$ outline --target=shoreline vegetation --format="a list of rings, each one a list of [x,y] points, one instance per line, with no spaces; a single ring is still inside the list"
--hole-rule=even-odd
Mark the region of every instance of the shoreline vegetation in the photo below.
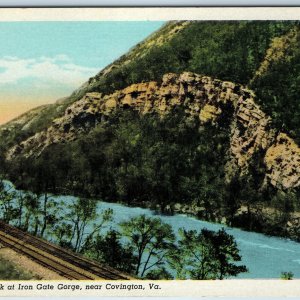
[[[247,267],[240,264],[241,257],[234,238],[223,229],[216,231],[204,229],[199,231],[179,229],[179,237],[175,238],[174,233],[170,225],[164,223],[155,216],[151,217],[142,216],[129,218],[127,222],[120,222],[118,230],[109,226],[109,222],[114,222],[114,211],[108,208],[100,212],[96,210],[100,200],[80,198],[69,200],[67,199],[57,203],[56,197],[71,197],[69,196],[59,196],[51,194],[37,196],[29,192],[15,191],[12,185],[4,181],[9,184],[8,193],[2,189],[0,193],[1,218],[21,229],[56,243],[71,250],[78,252],[90,258],[141,278],[152,279],[223,279],[236,276],[241,272],[247,271]],[[147,239],[149,243],[144,249],[139,263],[138,254],[139,246],[147,244]],[[292,279],[292,272],[282,272],[281,279]],[[220,247],[223,249],[226,259],[216,264],[215,258],[221,259]],[[224,273],[219,270],[220,265],[224,265],[226,271],[226,265],[230,261],[231,267]],[[216,267],[210,266],[207,275],[202,265],[203,261]],[[43,207],[46,198],[47,216],[44,215]],[[143,235],[151,228],[150,235]],[[156,249],[163,256],[156,256]],[[192,268],[190,267],[196,265],[199,269]],[[59,210],[66,214],[58,214]],[[195,258],[189,254],[194,252]],[[4,210],[3,203],[7,203]],[[150,259],[146,258],[150,254]],[[147,274],[148,266],[150,270]]]
[[[118,224],[118,229],[106,228],[109,222],[113,222],[113,209],[102,210],[100,214],[97,210],[97,201],[93,199],[76,198],[70,203],[56,202],[51,194],[38,196],[32,193],[15,190],[8,182],[4,180],[0,193],[0,215],[2,220],[32,234],[52,241],[64,247],[84,255],[90,258],[140,278],[153,279],[196,279],[200,280],[215,279],[223,279],[236,276],[240,273],[247,272],[246,266],[239,264],[241,257],[233,236],[229,235],[223,228],[216,232],[206,229],[200,231],[179,229],[177,239],[171,226],[163,222],[159,218],[142,215],[130,218]]]

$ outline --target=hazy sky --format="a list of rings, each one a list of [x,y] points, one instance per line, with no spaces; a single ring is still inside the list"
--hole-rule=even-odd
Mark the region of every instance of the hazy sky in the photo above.
[[[112,22],[0,22],[0,125],[33,107],[43,104],[53,102],[57,99],[68,95],[88,79],[146,37],[161,26],[164,22]]]

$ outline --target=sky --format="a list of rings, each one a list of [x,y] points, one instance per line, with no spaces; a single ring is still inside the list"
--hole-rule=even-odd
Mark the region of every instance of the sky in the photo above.
[[[0,125],[32,108],[40,105],[54,102],[58,99],[69,95],[77,88],[107,65],[125,53],[136,44],[141,41],[154,31],[160,28],[164,22],[149,21],[129,22],[119,22],[114,21],[110,22],[0,22]]]

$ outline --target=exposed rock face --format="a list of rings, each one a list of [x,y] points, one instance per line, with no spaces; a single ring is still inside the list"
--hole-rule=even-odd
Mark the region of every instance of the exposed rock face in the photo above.
[[[283,133],[279,133],[273,144],[267,149],[265,157],[266,166],[268,171],[267,176],[270,180],[272,185],[276,186],[281,185],[286,188],[296,187],[300,185],[300,149],[293,140]]]
[[[276,187],[289,188],[300,186],[300,149],[289,137],[282,133],[278,133],[270,129],[271,120],[255,103],[255,96],[253,92],[237,84],[222,81],[205,76],[186,72],[180,75],[170,73],[163,76],[161,84],[154,82],[141,83],[131,85],[124,89],[105,96],[99,93],[88,93],[80,100],[74,103],[67,108],[63,117],[55,120],[49,129],[38,133],[14,147],[7,154],[8,160],[20,154],[26,156],[39,155],[48,145],[71,141],[95,127],[97,123],[117,109],[125,109],[129,108],[137,111],[141,114],[156,113],[162,116],[169,113],[177,106],[182,106],[188,118],[199,118],[201,124],[226,125],[231,126],[231,146],[229,150],[231,158],[231,162],[240,173],[247,173],[250,160],[257,151],[263,152],[267,171],[266,180]]]
[[[242,97],[239,99],[233,120],[231,143],[231,151],[237,165],[240,169],[242,174],[247,171],[247,166],[249,161],[255,152],[260,151],[265,152],[272,142],[274,138],[275,133],[270,129],[271,119],[262,112],[259,107],[254,101],[254,93],[249,92],[251,96],[245,99]]]

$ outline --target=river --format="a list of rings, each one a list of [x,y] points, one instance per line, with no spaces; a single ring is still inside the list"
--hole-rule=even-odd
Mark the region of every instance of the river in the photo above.
[[[132,217],[144,214],[148,216],[157,217],[161,218],[163,222],[167,223],[171,225],[176,234],[179,228],[184,228],[188,230],[194,229],[199,231],[203,228],[216,231],[224,227],[228,233],[234,236],[242,257],[242,263],[247,266],[249,272],[240,274],[237,278],[262,279],[269,279],[274,278],[279,279],[281,272],[293,272],[295,278],[300,278],[300,243],[295,242],[288,239],[267,236],[259,233],[250,232],[235,228],[228,227],[220,224],[202,221],[184,214],[179,214],[171,216],[159,215],[153,210],[137,207],[129,207],[120,204],[103,202],[99,201],[97,209],[99,213],[104,209],[112,208],[114,212],[114,221],[108,225],[112,228],[117,228],[117,223],[130,219]],[[55,201],[59,204],[70,204],[76,198],[71,196],[54,196]],[[60,210],[62,215],[67,211]]]
[[[101,202],[101,208],[113,208],[115,219],[119,221],[123,221],[131,217],[143,214],[150,216],[155,216],[160,218],[166,223],[170,224],[176,233],[180,228],[200,230],[204,228],[216,231],[224,227],[228,233],[234,236],[238,245],[242,259],[242,263],[246,265],[250,272],[241,274],[240,273],[239,278],[279,278],[282,271],[290,271],[294,273],[295,277],[300,278],[300,243],[295,242],[288,239],[284,239],[275,237],[271,237],[257,233],[244,231],[236,228],[232,228],[219,224],[198,220],[193,217],[181,214],[170,216],[158,215],[149,209],[127,207],[123,205]]]

